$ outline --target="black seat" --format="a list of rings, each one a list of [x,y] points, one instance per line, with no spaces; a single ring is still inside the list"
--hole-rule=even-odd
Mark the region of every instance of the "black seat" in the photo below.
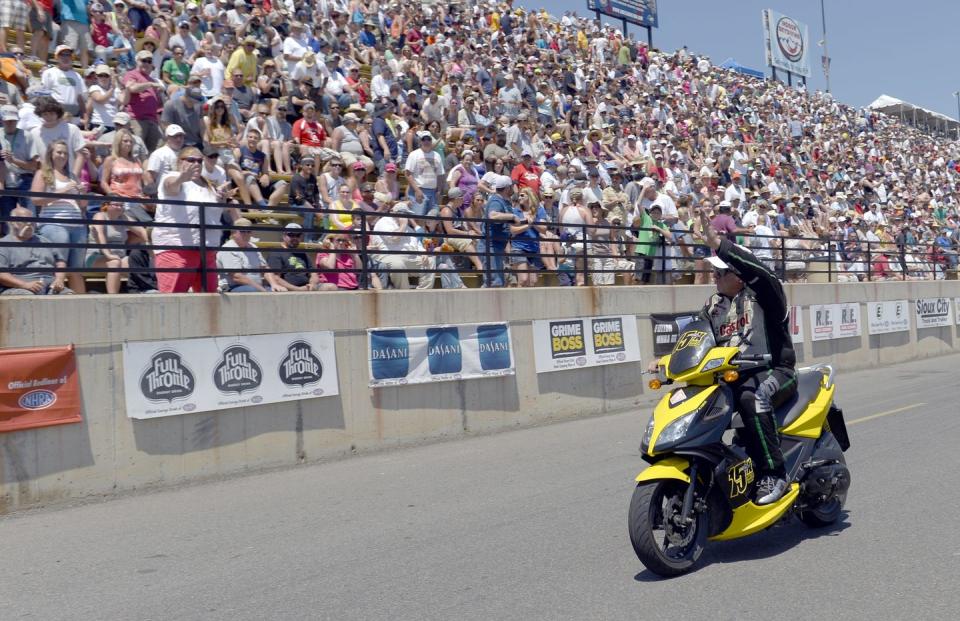
[[[776,409],[775,413],[778,429],[782,429],[796,420],[806,409],[819,393],[823,375],[819,369],[798,371],[798,389],[796,394]]]

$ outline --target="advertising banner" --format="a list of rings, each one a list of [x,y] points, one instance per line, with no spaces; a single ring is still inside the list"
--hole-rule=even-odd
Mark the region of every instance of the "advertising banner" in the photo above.
[[[811,341],[819,341],[860,336],[862,335],[862,328],[859,304],[855,303],[840,303],[842,304],[818,305],[810,305],[811,329]]]
[[[915,305],[917,317],[917,325],[918,329],[922,328],[939,327],[953,325],[954,321],[953,316],[953,311],[949,298],[939,297],[941,298],[924,298],[916,300]]]
[[[956,324],[960,326],[960,297],[954,298],[955,306],[954,315]]]
[[[313,332],[125,343],[123,347],[125,393],[128,418],[143,419],[338,395],[338,382],[333,331]]]
[[[640,355],[636,321],[633,315],[601,316],[551,320],[537,320],[532,323],[536,368],[538,373],[640,361]]]
[[[653,333],[654,354],[659,357],[671,353],[680,334],[688,323],[697,319],[699,313],[693,312],[669,313],[651,314],[650,316]]]
[[[799,344],[804,342],[804,333],[803,318],[800,306],[790,306],[788,313],[788,324],[793,344]]]
[[[808,29],[807,25],[772,10],[768,9],[762,12],[767,65],[801,76],[809,77],[810,71],[808,56],[810,42]]]
[[[515,373],[509,325],[505,323],[493,323],[368,329],[368,363],[371,387],[377,387],[511,375]]]
[[[905,300],[895,300],[897,301],[867,302],[868,334],[873,335],[909,331],[910,325],[909,302]]]
[[[75,355],[73,346],[39,348],[0,349],[0,433],[71,423],[81,422],[81,405]]]
[[[630,23],[641,26],[658,27],[658,19],[657,0],[587,0],[587,10],[597,12],[618,19],[624,19]]]

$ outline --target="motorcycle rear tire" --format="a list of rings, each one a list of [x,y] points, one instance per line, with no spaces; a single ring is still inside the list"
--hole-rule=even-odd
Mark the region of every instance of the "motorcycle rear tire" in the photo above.
[[[696,529],[686,552],[681,558],[674,558],[666,555],[655,539],[653,532],[657,512],[664,496],[664,492],[673,487],[682,489],[687,486],[680,482],[671,480],[637,485],[631,500],[628,518],[628,524],[631,542],[639,560],[651,571],[661,576],[671,577],[683,574],[692,569],[698,561],[705,547],[708,531],[708,516],[706,512],[695,514],[692,527]]]

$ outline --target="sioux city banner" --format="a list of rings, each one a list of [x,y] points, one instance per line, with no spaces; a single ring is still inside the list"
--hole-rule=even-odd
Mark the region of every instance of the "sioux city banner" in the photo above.
[[[915,305],[917,317],[917,328],[921,328],[940,327],[952,325],[954,322],[950,299],[943,297],[938,298],[924,298],[916,300]]]
[[[368,329],[368,364],[370,377],[369,386],[378,387],[511,375],[515,373],[509,324],[505,323],[492,323]]]
[[[819,341],[861,336],[862,330],[859,303],[840,303],[842,304],[816,305],[810,305],[811,331],[811,341]]]
[[[532,322],[536,369],[538,373],[639,361],[640,357],[639,344],[635,317],[631,315],[591,317],[551,320],[536,320]]]
[[[896,301],[867,302],[867,312],[868,334],[873,335],[909,331],[910,325],[909,302],[905,300],[894,300]]]
[[[337,395],[338,383],[333,331],[314,332],[125,343],[123,347],[125,393],[128,418],[143,419]]]
[[[680,334],[687,325],[699,317],[697,312],[686,312],[684,313],[669,313],[651,314],[650,316],[653,333],[654,355],[660,357],[671,353]]]
[[[70,423],[81,422],[81,405],[74,349],[72,345],[63,347],[0,349],[0,433]]]

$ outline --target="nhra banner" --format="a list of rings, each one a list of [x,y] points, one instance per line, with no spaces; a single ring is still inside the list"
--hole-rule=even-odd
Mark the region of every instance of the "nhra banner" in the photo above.
[[[940,297],[938,298],[924,298],[916,300],[915,305],[917,317],[917,329],[924,328],[948,326],[954,324],[953,314],[949,298]]]
[[[338,395],[338,382],[333,331],[314,332],[125,343],[123,347],[124,380],[127,414],[130,418],[143,419]]]
[[[671,353],[680,334],[687,325],[698,318],[699,314],[695,312],[687,312],[683,313],[667,313],[651,314],[650,317],[653,333],[654,356],[660,357]]]
[[[81,422],[81,405],[74,349],[72,345],[63,347],[0,349],[0,433],[71,423]]]
[[[868,334],[873,335],[909,331],[910,325],[909,304],[907,300],[895,300],[897,301],[867,302]]]
[[[493,323],[368,329],[368,362],[370,376],[369,387],[379,387],[511,375],[516,372],[512,350],[510,330],[508,323]]]
[[[553,320],[536,320],[532,322],[535,357],[537,373],[639,361],[640,357],[636,320],[632,314],[614,316],[577,318]]]
[[[862,329],[859,303],[842,303],[841,304],[815,305],[810,305],[811,329],[811,341],[819,341],[862,336]]]

